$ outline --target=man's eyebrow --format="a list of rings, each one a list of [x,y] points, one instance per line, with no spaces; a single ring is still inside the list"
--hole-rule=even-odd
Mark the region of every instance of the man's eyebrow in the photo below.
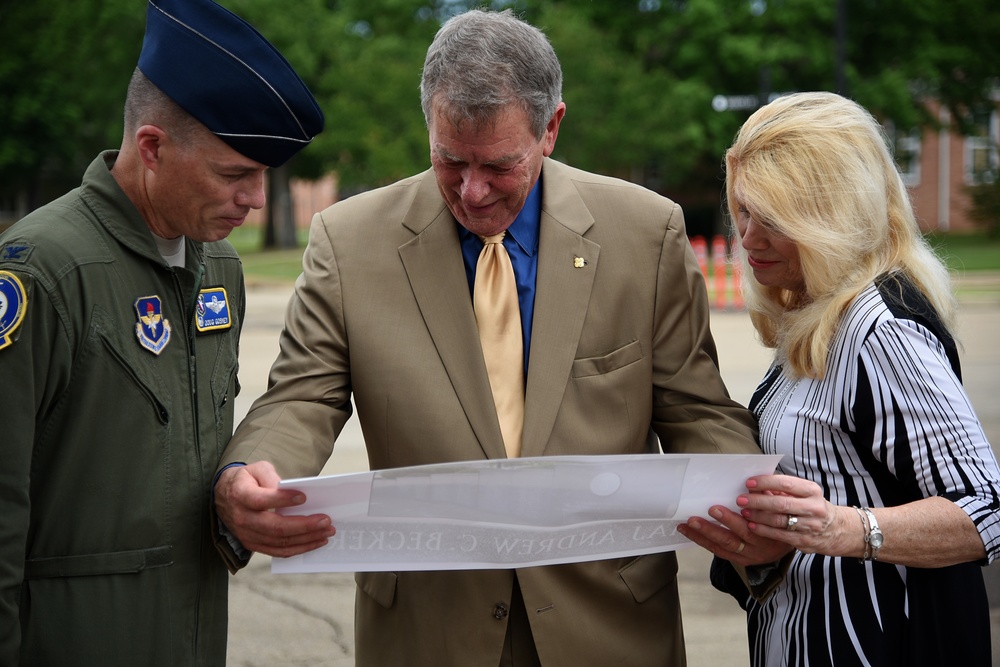
[[[254,173],[258,171],[259,167],[250,165],[234,164],[219,164],[215,165],[215,170],[221,173],[241,175],[246,175]]]
[[[521,154],[508,154],[487,162],[482,163],[486,166],[493,166],[513,162],[520,162],[525,157]],[[436,147],[434,150],[442,159],[453,162],[464,163],[466,160],[453,155],[443,148]]]
[[[462,162],[458,157],[453,155],[446,150],[440,147],[434,146],[434,151],[437,155],[443,159],[454,162]]]
[[[520,154],[512,154],[510,155],[502,156],[497,159],[484,164],[491,165],[496,165],[513,162],[515,163],[519,162],[524,159],[524,155]]]

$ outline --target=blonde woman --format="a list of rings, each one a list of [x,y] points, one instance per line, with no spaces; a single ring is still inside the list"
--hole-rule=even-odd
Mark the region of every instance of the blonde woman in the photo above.
[[[832,93],[802,93],[779,98],[750,116],[726,155],[726,197],[738,236],[748,309],[762,343],[775,350],[775,359],[749,405],[759,422],[762,450],[783,455],[776,475],[752,478],[737,501],[741,514],[717,507],[710,512],[722,525],[694,518],[682,532],[715,553],[713,584],[735,595],[747,612],[752,665],[990,665],[990,616],[980,567],[1000,557],[1000,469],[962,385],[954,331],[955,307],[947,271],[920,235],[908,197],[877,121],[859,105]],[[778,559],[785,570],[781,583],[763,600],[750,596],[731,564],[749,566],[749,577],[768,569],[753,566]]]

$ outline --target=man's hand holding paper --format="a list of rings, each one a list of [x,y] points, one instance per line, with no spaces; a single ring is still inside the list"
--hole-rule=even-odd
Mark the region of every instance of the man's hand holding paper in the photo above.
[[[280,478],[270,462],[262,461],[246,465],[232,466],[221,472],[215,488],[215,508],[220,521],[246,550],[277,557],[290,557],[322,547],[335,532],[328,515],[320,513],[306,515],[277,513],[270,510],[290,508],[306,503],[306,497],[303,493],[279,487]]]

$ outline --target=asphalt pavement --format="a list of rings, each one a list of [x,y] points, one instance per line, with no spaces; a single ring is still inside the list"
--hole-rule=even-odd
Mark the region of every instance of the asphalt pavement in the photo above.
[[[229,665],[234,667],[353,666],[354,583],[352,574],[270,574],[270,559],[257,554],[246,568],[230,579]],[[710,553],[694,548],[678,551],[681,600],[689,667],[744,667],[748,665],[745,615],[731,598],[714,590],[707,581]],[[995,451],[1000,455],[1000,401],[995,400],[1000,386],[1000,349],[996,342],[1000,326],[1000,276],[977,278],[976,285],[990,288],[959,292],[963,295],[959,329],[965,385]],[[237,398],[237,420],[245,413],[253,399],[265,389],[268,370],[277,352],[277,340],[291,286],[284,283],[248,287],[248,308],[240,353],[242,394]],[[721,372],[733,397],[746,405],[772,354],[758,344],[749,318],[744,312],[719,310],[712,313],[712,328],[719,350]],[[351,418],[322,474],[364,471],[369,468],[357,419]],[[985,569],[992,607],[994,664],[1000,665],[1000,565]]]

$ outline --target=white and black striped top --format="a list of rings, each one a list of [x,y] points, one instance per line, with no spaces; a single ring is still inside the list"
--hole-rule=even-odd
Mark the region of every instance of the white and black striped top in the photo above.
[[[860,294],[849,309],[832,344],[825,380],[789,379],[778,364],[771,367],[749,405],[758,418],[763,452],[784,454],[779,471],[816,481],[832,504],[847,506],[895,506],[930,496],[948,497],[969,514],[982,536],[990,562],[1000,557],[1000,469],[961,383],[956,345],[922,294],[897,276],[886,276]],[[942,665],[991,665],[989,611],[979,562],[938,569],[924,569],[797,553],[777,593],[762,604],[746,599],[751,661],[754,666]]]

